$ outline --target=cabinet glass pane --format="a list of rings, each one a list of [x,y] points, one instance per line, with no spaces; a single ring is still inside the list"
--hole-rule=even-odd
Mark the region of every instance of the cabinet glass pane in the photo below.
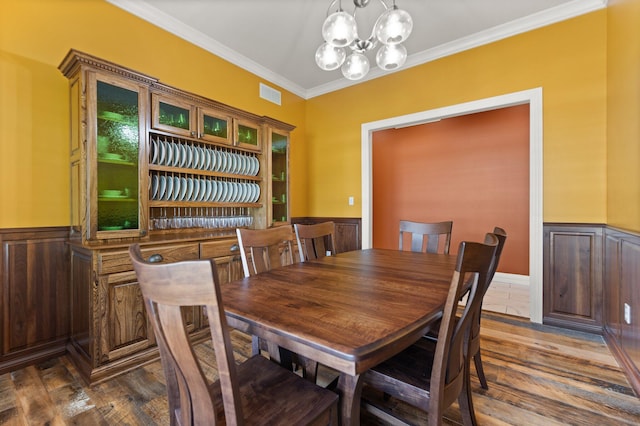
[[[220,137],[225,139],[228,137],[227,120],[211,116],[205,114],[203,117],[203,130],[204,134]]]
[[[98,230],[137,229],[139,225],[138,180],[139,124],[138,93],[130,90],[99,81],[97,81],[97,110],[98,114],[97,139],[97,150],[98,154],[97,165],[98,203]]]
[[[245,144],[253,145],[258,146],[258,129],[240,124],[238,126],[238,142]]]
[[[288,220],[288,196],[287,191],[288,187],[287,162],[287,137],[276,133],[272,133],[272,169],[273,173],[272,178],[272,217],[274,222],[284,222]]]
[[[190,110],[159,101],[159,114],[158,118],[159,124],[176,127],[182,129],[189,130],[190,122]]]

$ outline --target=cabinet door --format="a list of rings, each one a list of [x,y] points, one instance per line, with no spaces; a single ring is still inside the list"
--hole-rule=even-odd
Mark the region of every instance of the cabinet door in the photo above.
[[[240,255],[233,255],[235,256],[230,256],[215,258],[216,266],[218,270],[218,274],[221,285],[240,279],[244,276],[241,257]]]
[[[97,364],[101,365],[125,356],[131,355],[155,344],[151,326],[148,321],[142,294],[134,272],[121,273],[101,276],[99,282],[101,296],[99,303],[100,321],[99,358]]]
[[[261,151],[262,147],[262,140],[261,142],[262,133],[259,125],[251,121],[239,119],[234,119],[234,144],[239,147],[256,151]]]
[[[197,109],[198,125],[198,138],[201,139],[214,142],[219,142],[231,145],[232,143],[232,118],[219,111],[199,107]]]
[[[289,138],[288,133],[270,129],[268,134],[271,150],[271,203],[272,207],[271,212],[271,223],[285,222],[289,222],[289,181],[288,164]]]
[[[156,344],[152,327],[148,319],[142,293],[134,272],[126,272],[102,276],[99,281],[102,295],[107,296],[100,299],[103,306],[100,306],[101,329],[99,365],[106,363],[131,355]],[[200,309],[196,307],[183,308],[183,313],[188,332],[196,330],[196,318],[199,325]]]
[[[155,129],[170,132],[174,134],[189,137],[197,137],[197,116],[195,106],[180,99],[164,95],[152,93],[152,127]]]
[[[147,227],[142,194],[146,190],[147,176],[142,172],[144,163],[143,156],[145,126],[147,87],[133,82],[109,75],[103,75],[97,72],[89,72],[88,80],[87,111],[87,141],[86,162],[88,166],[87,193],[86,200],[88,212],[85,219],[87,239],[96,239],[135,237],[146,234]]]

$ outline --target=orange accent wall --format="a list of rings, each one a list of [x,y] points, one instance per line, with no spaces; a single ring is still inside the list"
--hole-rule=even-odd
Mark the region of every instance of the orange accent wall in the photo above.
[[[485,233],[497,226],[504,228],[508,235],[499,271],[528,276],[529,269],[529,105],[521,105],[512,107],[455,117],[436,122],[399,129],[391,129],[374,132],[372,146],[373,202],[373,246],[394,249],[398,247],[398,228],[400,219],[424,222],[454,221],[450,251],[456,254],[459,243],[464,240],[483,241]]]

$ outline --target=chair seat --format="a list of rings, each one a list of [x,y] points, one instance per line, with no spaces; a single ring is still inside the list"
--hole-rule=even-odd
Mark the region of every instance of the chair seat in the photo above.
[[[385,392],[393,390],[394,394],[398,392],[398,386],[402,386],[402,395],[400,399],[415,406],[419,406],[429,399],[429,391],[436,344],[435,340],[421,338],[420,340],[390,359],[376,366],[367,372],[367,381],[377,389]],[[388,378],[393,378],[392,382],[388,382]],[[417,370],[423,374],[416,374]],[[389,389],[384,385],[388,383]],[[428,407],[423,408],[428,412]]]
[[[333,413],[337,413],[337,407],[338,395],[328,390],[315,385],[311,381],[303,380],[294,373],[280,366],[260,355],[256,355],[237,366],[238,381],[241,398],[242,408],[246,418],[245,425],[256,425],[331,424],[332,420],[328,406],[335,405]],[[213,396],[217,402],[217,420],[224,422],[224,411],[222,406],[221,389],[218,380],[211,384]]]

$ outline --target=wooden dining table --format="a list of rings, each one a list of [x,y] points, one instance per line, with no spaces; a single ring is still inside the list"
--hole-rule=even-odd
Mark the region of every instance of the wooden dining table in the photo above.
[[[362,383],[359,376],[372,367],[398,353],[419,339],[434,321],[441,317],[457,256],[381,249],[368,249],[349,252],[280,268],[222,285],[222,298],[229,325],[329,367],[339,371],[337,390],[340,396],[340,417],[342,425],[359,424]]]

